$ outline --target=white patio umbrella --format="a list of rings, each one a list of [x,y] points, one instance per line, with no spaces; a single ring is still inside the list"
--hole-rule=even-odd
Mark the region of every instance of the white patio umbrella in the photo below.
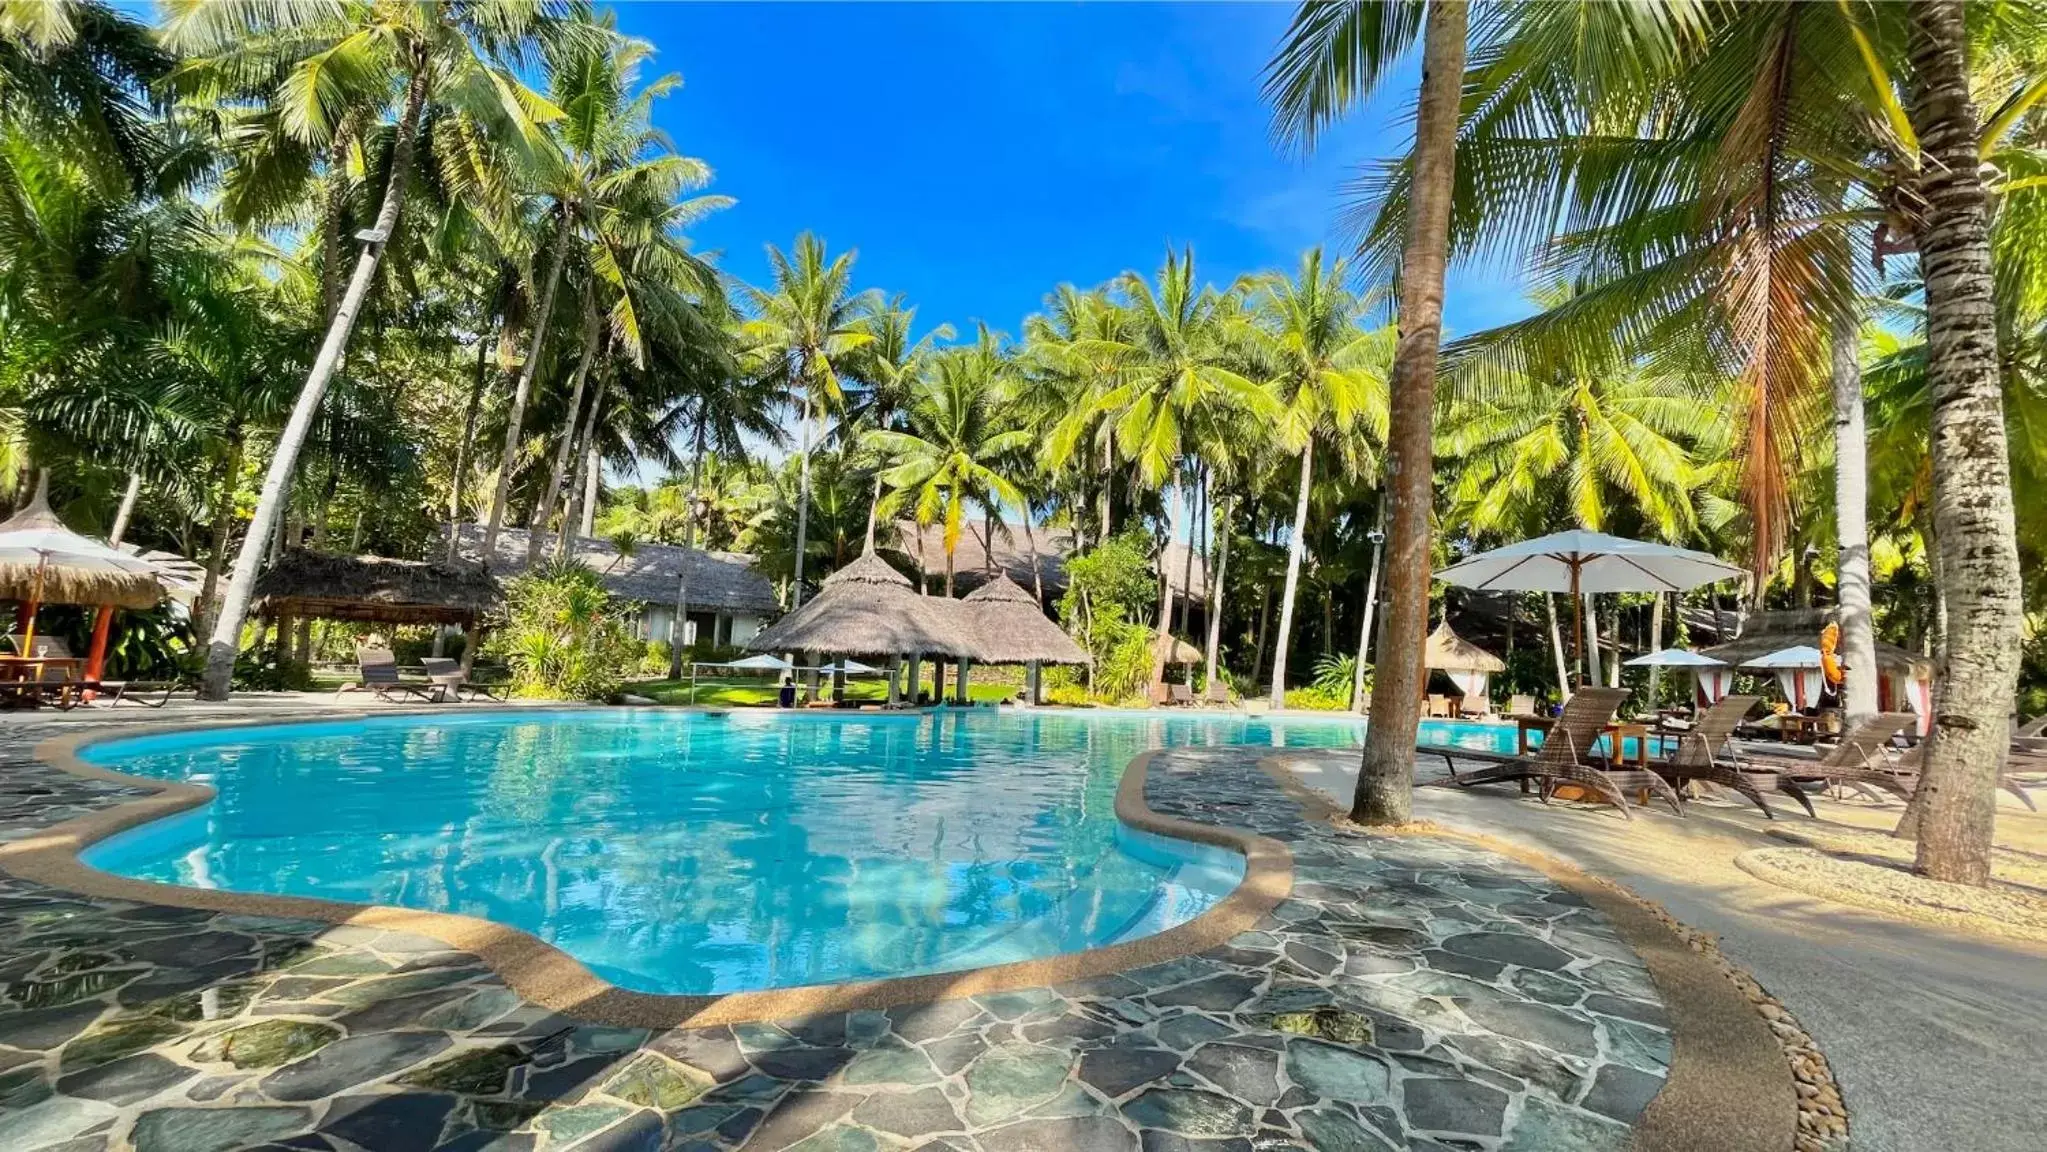
[[[1817,647],[1800,645],[1779,650],[1743,663],[1740,667],[1775,671],[1781,688],[1797,710],[1803,711],[1808,705],[1808,699],[1817,700],[1822,690],[1822,655]]]
[[[829,674],[842,673],[846,675],[877,674],[882,669],[848,658],[844,658],[837,663],[826,665],[818,669],[821,674]]]
[[[1565,592],[1571,596],[1573,612],[1573,670],[1582,664],[1582,621],[1580,596],[1589,592],[1676,592],[1744,574],[1741,568],[1706,553],[1659,543],[1637,541],[1584,530],[1569,530],[1504,546],[1468,558],[1436,573],[1436,579],[1475,590]]]
[[[1707,705],[1715,703],[1726,695],[1731,685],[1731,669],[1722,661],[1686,649],[1662,649],[1625,661],[1626,666],[1644,667],[1691,668],[1694,677],[1696,694],[1701,703]]]
[[[760,654],[727,663],[723,666],[736,669],[768,671],[791,671],[795,667],[792,663],[779,657],[767,654]]]

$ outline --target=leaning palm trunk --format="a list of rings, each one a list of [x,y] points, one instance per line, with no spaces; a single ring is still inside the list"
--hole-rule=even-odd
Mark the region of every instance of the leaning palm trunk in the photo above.
[[[1208,629],[1205,657],[1205,690],[1212,694],[1217,680],[1223,599],[1229,554],[1230,534],[1229,527],[1233,501],[1227,496],[1222,507],[1221,524],[1221,538],[1217,547],[1217,562],[1210,591]]]
[[[535,316],[526,359],[515,387],[512,405],[507,420],[507,427],[495,492],[481,548],[481,559],[486,566],[494,563],[496,539],[502,527],[512,481],[515,473],[525,411],[530,399],[572,234],[572,222],[564,210],[560,233],[555,240],[538,312]]]
[[[1284,708],[1289,649],[1300,570],[1305,546],[1306,525],[1312,485],[1313,443],[1311,439],[1301,452],[1299,478],[1294,523],[1288,549],[1288,563],[1282,595],[1280,616],[1275,650],[1270,700],[1273,708]]]
[[[599,415],[606,394],[601,386],[591,398],[577,442],[581,445],[582,465],[572,487],[572,496],[562,516],[554,544],[553,558],[558,562],[569,556],[572,534],[590,537],[602,463],[595,439]],[[577,488],[581,495],[573,494]]]
[[[684,648],[687,635],[687,608],[690,571],[693,565],[696,512],[703,459],[705,432],[704,418],[700,410],[696,428],[690,486],[685,502],[684,554],[679,565],[680,570],[673,625],[671,632],[668,677],[671,681],[682,677]]]
[[[1979,119],[1970,98],[1965,57],[1964,4],[1959,0],[1917,0],[1909,6],[1912,95],[1909,115],[1924,149],[1920,190],[1926,206],[1918,237],[1927,309],[1927,373],[1933,400],[1931,439],[1935,517],[1949,619],[1932,740],[1922,773],[1917,866],[1933,879],[1982,886],[1989,882],[1996,792],[2008,754],[2007,724],[2016,688],[2024,611],[2002,400],[1985,187],[1978,164]]]
[[[122,499],[119,504],[109,532],[109,544],[118,546],[123,540],[139,496],[142,479],[140,472],[130,472]]]
[[[211,543],[206,570],[198,601],[198,632],[205,632],[217,617],[217,593],[230,537],[233,514],[233,495],[243,462],[244,440],[239,424],[228,429],[228,452],[214,505]]]
[[[1358,652],[1355,660],[1350,708],[1360,713],[1365,710],[1365,678],[1371,665],[1371,640],[1378,594],[1379,577],[1383,544],[1374,543],[1363,610]],[[1383,533],[1385,518],[1385,501],[1383,496],[1378,500],[1374,532]],[[1511,617],[1509,635],[1511,641]]]
[[[1878,678],[1873,631],[1870,546],[1867,525],[1867,449],[1863,394],[1858,358],[1859,317],[1846,310],[1834,321],[1832,367],[1835,426],[1835,492],[1838,541],[1837,588],[1843,656],[1847,671],[1842,693],[1847,725],[1853,726],[1875,715],[1878,708]]]
[[[296,461],[348,341],[384,249],[398,223],[421,115],[427,98],[429,71],[423,62],[415,62],[397,129],[389,177],[371,240],[364,249],[307,380],[279,437],[249,529],[236,560],[233,576],[210,641],[201,697],[217,701],[228,697],[242,627],[267,541],[280,515]]]
[[[564,479],[569,469],[577,439],[578,418],[582,413],[582,402],[591,363],[597,356],[597,346],[600,333],[599,318],[592,299],[586,306],[585,330],[581,356],[574,372],[570,403],[543,497],[536,505],[527,536],[527,561],[529,566],[537,560],[540,550],[540,541],[557,500],[561,497]],[[564,513],[564,523],[568,521],[568,512]],[[592,411],[597,406],[593,398]]]
[[[1403,823],[1410,818],[1422,679],[1422,649],[1428,613],[1434,383],[1441,332],[1443,294],[1459,106],[1465,62],[1468,9],[1463,0],[1431,0],[1426,17],[1421,88],[1418,102],[1409,224],[1404,248],[1399,305],[1400,333],[1389,389],[1388,487],[1391,498],[1389,602],[1376,677],[1373,723],[1369,726],[1351,817],[1367,824]]]

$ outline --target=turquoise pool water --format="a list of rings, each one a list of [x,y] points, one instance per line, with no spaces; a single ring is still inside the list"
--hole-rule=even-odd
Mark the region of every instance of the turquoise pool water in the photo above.
[[[929,714],[632,711],[508,712],[391,717],[130,738],[88,747],[84,759],[138,775],[210,784],[219,791],[211,805],[113,837],[84,854],[89,865],[121,875],[198,887],[391,905],[479,916],[535,933],[618,985],[655,993],[713,993],[952,970],[1063,953],[1150,934],[1200,914],[1240,882],[1243,860],[1232,852],[1140,834],[1115,820],[1112,801],[1124,767],[1145,748],[1199,745],[1326,747],[1358,744],[1363,725],[1341,718],[1306,720],[1186,714],[1033,712],[982,709]],[[1423,741],[1510,748],[1513,726],[1429,723]]]

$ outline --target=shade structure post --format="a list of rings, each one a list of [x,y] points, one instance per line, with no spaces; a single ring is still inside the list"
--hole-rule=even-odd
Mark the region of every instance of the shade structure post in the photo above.
[[[962,657],[958,662],[955,677],[955,702],[961,705],[969,704],[968,680],[972,661],[968,658]]]
[[[890,654],[887,665],[885,703],[890,706],[896,705],[899,701],[901,657],[895,654]]]
[[[1027,678],[1027,700],[1033,706],[1041,704],[1041,664],[1037,661],[1032,661],[1027,664],[1026,670]]]
[[[104,604],[98,606],[85,669],[85,678],[89,681],[98,681],[102,679],[114,610],[114,605]]]
[[[914,704],[918,702],[921,695],[922,681],[922,652],[913,652],[909,655],[908,670],[907,697],[910,703]]]
[[[815,702],[817,698],[819,679],[817,663],[817,653],[807,651],[804,655],[804,661],[806,665],[804,678],[805,682],[804,701],[806,705]]]

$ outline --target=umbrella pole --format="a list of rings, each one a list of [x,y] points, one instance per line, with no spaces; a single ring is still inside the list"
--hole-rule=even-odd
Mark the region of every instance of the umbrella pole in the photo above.
[[[1570,679],[1574,687],[1583,687],[1583,642],[1582,598],[1580,591],[1580,566],[1575,560],[1570,565],[1570,591],[1573,625],[1572,631],[1573,653]]]

